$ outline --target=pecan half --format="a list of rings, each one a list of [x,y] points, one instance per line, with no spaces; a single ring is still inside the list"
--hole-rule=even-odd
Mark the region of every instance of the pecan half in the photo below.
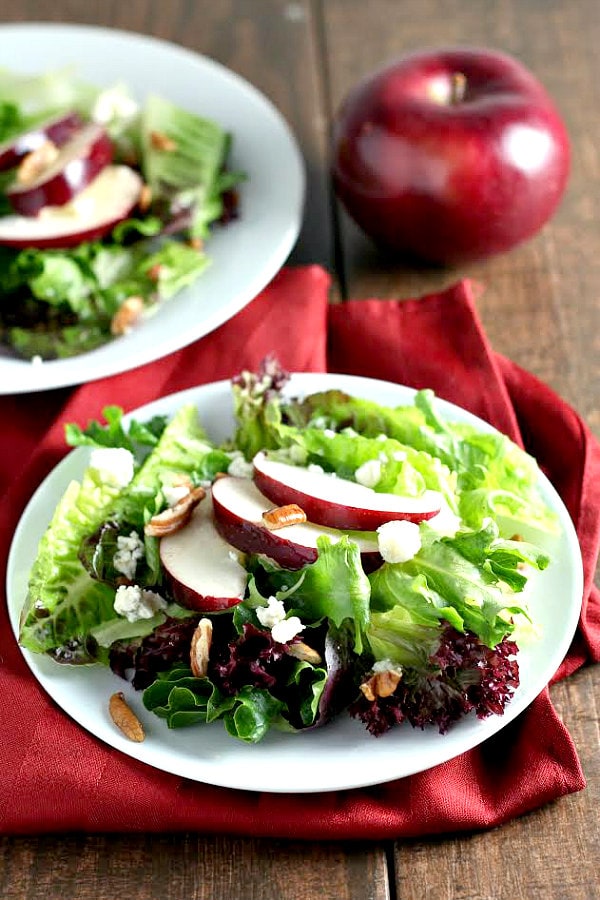
[[[59,153],[58,149],[52,141],[46,141],[36,149],[24,156],[17,170],[16,179],[19,184],[27,184],[38,178],[56,159]]]
[[[374,701],[377,697],[382,698],[391,696],[394,692],[402,677],[402,672],[395,670],[387,670],[389,671],[378,672],[360,685],[360,689],[368,701]]]
[[[195,508],[206,495],[205,489],[199,486],[192,489],[173,506],[152,517],[145,526],[144,531],[148,536],[162,537],[180,530],[188,523]]]
[[[143,184],[141,188],[138,200],[138,206],[140,211],[144,212],[148,210],[151,204],[152,200],[152,190],[148,184]]]
[[[205,677],[207,673],[212,639],[212,632],[213,628],[211,620],[202,617],[199,622],[192,637],[190,653],[190,665],[194,676],[199,677]]]
[[[283,506],[273,508],[263,512],[262,516],[263,522],[269,530],[276,530],[290,525],[299,524],[307,521],[307,517],[304,511],[296,504],[288,504]]]
[[[129,740],[136,742],[142,742],[145,737],[144,729],[140,721],[127,703],[122,692],[117,692],[110,697],[109,704],[109,712],[113,722]]]
[[[142,297],[138,296],[131,296],[125,299],[111,320],[111,333],[116,336],[127,334],[131,329],[140,317],[144,308],[144,302]]]
[[[153,148],[165,152],[173,152],[177,149],[177,145],[175,141],[167,135],[162,132],[156,131],[152,131],[150,134],[150,140]]]

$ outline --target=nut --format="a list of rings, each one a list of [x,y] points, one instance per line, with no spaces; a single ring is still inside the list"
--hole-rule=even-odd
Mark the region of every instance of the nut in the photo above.
[[[199,486],[191,490],[173,506],[152,517],[145,526],[144,531],[148,536],[163,537],[179,530],[188,523],[195,508],[206,495],[205,489]]]
[[[296,504],[289,504],[282,506],[273,508],[263,512],[262,517],[264,523],[269,530],[276,530],[291,525],[302,523],[307,521],[307,517],[303,510]]]
[[[111,320],[111,333],[116,336],[127,334],[139,318],[143,310],[144,306],[143,298],[139,296],[131,296],[125,299]]]
[[[402,675],[400,671],[394,670],[387,670],[389,671],[378,672],[372,676],[367,681],[360,685],[360,689],[368,701],[372,702],[377,698],[384,698],[392,695],[401,679]]]
[[[27,184],[35,180],[39,176],[55,161],[59,154],[58,147],[51,141],[45,141],[40,147],[24,156],[17,170],[16,179],[19,184]]]
[[[297,641],[289,645],[287,650],[287,654],[299,660],[308,662],[314,665],[318,665],[323,661],[319,653],[307,644],[301,641]]]
[[[212,632],[213,628],[211,620],[205,618],[201,618],[192,637],[190,653],[190,663],[193,675],[197,677],[205,677],[207,674],[212,637]]]
[[[149,268],[147,273],[149,278],[156,283],[158,281],[163,267],[161,263],[156,263]]]
[[[144,212],[148,210],[151,204],[152,200],[152,190],[148,184],[144,184],[141,188],[138,200],[138,206],[140,211]]]
[[[135,714],[131,709],[127,703],[122,692],[117,692],[110,697],[109,704],[109,713],[114,723],[129,740],[136,742],[142,742],[145,737],[143,726]]]
[[[173,152],[177,149],[177,145],[175,141],[162,132],[152,131],[150,134],[150,139],[152,147],[157,150],[167,152]]]

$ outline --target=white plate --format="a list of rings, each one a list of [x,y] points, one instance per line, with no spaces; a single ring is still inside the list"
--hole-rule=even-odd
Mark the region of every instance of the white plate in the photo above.
[[[297,238],[302,220],[305,180],[303,162],[288,125],[271,103],[246,81],[214,61],[177,46],[150,37],[108,29],[72,25],[26,24],[0,26],[0,66],[17,71],[44,72],[72,64],[80,77],[100,86],[126,82],[140,101],[149,93],[155,92],[192,111],[214,119],[233,133],[232,168],[245,170],[249,176],[241,188],[240,219],[215,232],[206,249],[213,263],[195,284],[167,302],[132,333],[91,352],[66,360],[49,361],[40,366],[10,357],[5,350],[0,357],[0,394],[29,392],[82,383],[128,370],[173,352],[217,328],[248,304],[282,267]]]
[[[44,689],[76,721],[107,744],[156,768],[199,781],[235,788],[274,792],[310,792],[350,788],[393,780],[434,766],[472,748],[504,727],[532,702],[549,680],[564,657],[575,631],[581,607],[583,584],[581,555],[574,528],[565,507],[544,475],[540,485],[545,499],[559,516],[563,535],[547,547],[552,556],[552,565],[538,577],[530,598],[530,607],[543,632],[540,640],[519,652],[521,684],[503,716],[486,719],[464,718],[442,737],[433,729],[422,731],[404,725],[377,739],[369,735],[359,723],[344,715],[322,729],[300,735],[270,733],[260,744],[249,746],[227,736],[221,723],[169,732],[164,722],[143,709],[140,695],[102,666],[64,668],[46,657],[24,651],[25,660]],[[24,513],[14,537],[8,564],[8,599],[11,621],[16,634],[20,610],[26,595],[28,573],[36,553],[37,542],[69,480],[82,474],[89,451],[80,447],[65,458],[39,487]],[[196,402],[206,428],[217,442],[231,434],[232,423],[230,383],[220,382],[172,395],[146,406],[132,414],[140,420],[155,414],[171,414],[185,402]],[[288,394],[302,394],[333,387],[390,405],[412,402],[412,389],[360,377],[316,374],[294,375],[288,387]],[[122,737],[108,717],[107,698],[116,690],[123,690],[143,721],[148,735],[142,744],[133,744]],[[490,426],[452,405],[439,401],[441,410],[450,418],[472,422],[489,431]]]

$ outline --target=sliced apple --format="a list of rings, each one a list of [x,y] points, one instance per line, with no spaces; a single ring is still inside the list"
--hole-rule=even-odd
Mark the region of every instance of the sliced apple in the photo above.
[[[15,136],[10,140],[0,143],[0,172],[16,167],[23,158],[28,154],[39,149],[45,143],[50,141],[57,147],[61,146],[67,141],[83,126],[83,122],[77,112],[70,112],[39,123],[34,127]]]
[[[138,202],[143,183],[140,175],[132,169],[123,165],[105,167],[97,178],[70,203],[60,207],[45,207],[37,217],[15,216],[0,217],[0,244],[17,248],[33,247],[43,249],[74,246],[86,241],[99,239],[121,221],[129,216]]]
[[[161,539],[159,552],[166,579],[174,599],[184,607],[208,613],[217,612],[236,606],[244,597],[248,574],[237,558],[237,551],[217,532],[213,519],[211,498],[208,494],[195,509],[189,522],[185,527]]]
[[[428,490],[418,497],[410,497],[387,493],[379,493],[358,483],[322,472],[300,467],[270,459],[261,451],[254,459],[254,481],[260,491],[276,505],[295,503],[302,508],[311,522],[331,527],[367,531],[373,531],[386,522],[394,520],[406,520],[418,523],[431,518],[441,511],[442,497],[440,493]]]
[[[39,167],[34,165],[25,170],[25,159],[18,170],[16,179],[6,191],[6,197],[17,214],[25,216],[35,216],[46,206],[62,206],[70,202],[78,194],[112,161],[113,151],[112,143],[105,129],[96,123],[91,123],[82,128],[54,154],[50,155],[47,162],[41,159]],[[35,153],[41,153],[41,148]]]
[[[286,569],[298,569],[307,564],[315,562],[318,557],[317,539],[325,535],[335,542],[342,538],[343,532],[308,522],[286,526],[272,531],[263,524],[262,515],[274,505],[250,479],[223,476],[213,484],[214,519],[217,529],[224,539],[242,551],[250,553],[264,554]],[[371,570],[382,564],[377,541],[361,535],[349,535],[359,546],[364,567]]]

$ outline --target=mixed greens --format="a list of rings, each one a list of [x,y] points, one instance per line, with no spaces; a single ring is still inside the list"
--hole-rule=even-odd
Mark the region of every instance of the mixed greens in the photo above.
[[[544,538],[559,533],[557,519],[539,494],[539,472],[534,460],[502,434],[444,418],[431,391],[418,391],[413,404],[392,408],[332,390],[291,400],[283,390],[288,377],[271,358],[256,373],[244,372],[232,380],[236,430],[222,446],[211,443],[193,406],[183,406],[173,418],[124,424],[119,407],[104,409],[105,421],[67,427],[68,444],[91,446],[91,458],[81,482],[69,485],[40,544],[21,621],[20,645],[61,662],[107,665],[143,693],[143,705],[173,728],[221,720],[231,736],[256,743],[272,729],[294,732],[319,727],[340,714],[351,714],[376,736],[403,722],[444,732],[463,715],[501,715],[519,683],[518,642],[536,637],[526,601],[528,583],[551,563],[547,554],[522,534]],[[183,605],[161,561],[161,540],[147,525],[182,502],[176,488],[211,490],[224,473],[252,479],[252,458],[265,449],[270,458],[330,473],[331,478],[354,480],[366,463],[377,468],[376,492],[416,497],[431,489],[440,493],[440,513],[411,527],[419,542],[395,557],[382,547],[378,563],[366,565],[353,531],[318,537],[314,561],[290,570],[264,552],[249,553],[229,545],[228,554],[244,571],[244,595],[227,609]],[[197,674],[193,665],[194,634],[208,619],[212,636],[204,672]],[[124,590],[135,603],[124,608],[115,600]],[[203,566],[201,547],[191,563]]]
[[[40,75],[26,75],[0,69],[0,341],[23,357],[47,359],[69,357],[94,349],[129,329],[131,320],[121,323],[117,315],[129,298],[136,298],[135,321],[196,280],[211,262],[203,247],[217,223],[226,223],[237,215],[237,187],[244,174],[227,170],[232,136],[216,122],[191,113],[154,94],[139,103],[122,83],[103,90],[83,82],[67,69]],[[64,179],[60,169],[45,183],[32,185],[38,191],[48,190],[48,204],[31,217],[16,215],[10,189],[21,182],[21,199],[25,188],[23,173],[40,149],[51,147],[51,161],[88,123],[95,123],[110,142],[111,157],[92,181],[78,176],[74,167]],[[115,212],[105,217],[103,228],[92,228],[100,179],[106,184],[101,201]],[[59,207],[53,205],[51,187],[59,182],[67,191]],[[136,195],[130,199],[118,197],[120,183],[127,183]],[[49,222],[58,223],[58,235],[54,240]],[[36,223],[41,223],[40,237],[35,234]],[[93,156],[92,146],[84,163]]]

